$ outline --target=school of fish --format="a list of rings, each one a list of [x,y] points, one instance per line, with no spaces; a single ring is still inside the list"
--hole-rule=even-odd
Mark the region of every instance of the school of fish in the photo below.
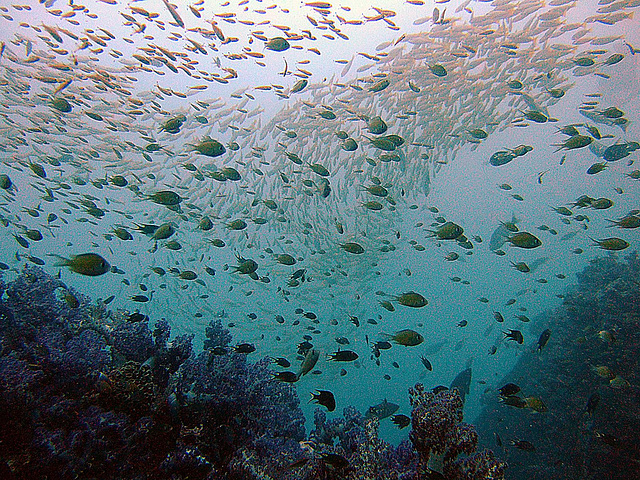
[[[576,107],[584,121],[569,123],[561,117],[573,89],[585,81],[605,82],[619,69],[631,68],[638,52],[618,27],[632,21],[640,0],[601,0],[585,9],[576,0],[394,1],[356,13],[350,7],[322,2],[284,2],[280,5],[251,0],[224,3],[98,0],[85,2],[44,0],[0,6],[2,33],[0,47],[0,173],[3,270],[18,269],[25,260],[62,275],[72,284],[75,275],[93,278],[96,294],[115,307],[168,317],[200,327],[214,316],[227,318],[226,310],[246,312],[245,320],[234,317],[227,323],[252,332],[257,343],[238,344],[235,351],[280,356],[277,380],[298,384],[323,358],[343,377],[352,363],[373,362],[400,349],[416,349],[416,365],[424,338],[421,322],[403,322],[404,313],[430,309],[429,288],[406,268],[406,290],[378,291],[373,285],[389,270],[400,253],[442,250],[424,260],[435,268],[456,261],[461,276],[451,277],[452,283],[469,283],[468,257],[504,256],[503,266],[529,276],[548,259],[521,262],[519,252],[545,248],[545,235],[559,233],[545,224],[521,230],[522,218],[495,224],[491,241],[467,231],[461,219],[446,217],[447,208],[430,206],[427,199],[440,173],[500,132],[512,132],[513,142],[482,161],[494,169],[535,156],[537,146],[518,142],[541,124],[554,123],[558,132],[538,141],[558,147],[549,164],[560,165],[578,155],[592,159],[584,178],[596,178],[607,168],[617,168],[626,179],[640,180],[640,171],[631,167],[640,143],[633,135],[637,112],[601,102],[595,90]],[[640,210],[632,210],[618,218],[605,218],[616,202],[611,198],[582,196],[548,211],[550,219],[576,228],[562,239],[582,238],[574,253],[595,247],[612,252],[638,248],[633,229],[640,227]],[[497,345],[536,341],[522,336],[522,326],[530,320],[522,311],[504,319],[516,299],[504,306],[488,306],[486,323],[505,329]],[[374,25],[391,39],[357,52],[351,50],[349,39]],[[318,389],[311,399],[333,412],[337,404],[332,392]],[[587,237],[590,217],[611,227],[609,236]],[[397,4],[415,20],[402,19],[386,4]],[[536,348],[542,351],[553,332],[545,331]],[[394,423],[406,427],[405,415],[395,415]],[[511,184],[486,187],[508,193]],[[547,171],[538,174],[537,184],[548,180]],[[428,358],[421,357],[427,371],[433,370]],[[78,301],[63,292],[61,301]],[[510,193],[516,206],[524,198]],[[526,407],[542,410],[532,399]]]

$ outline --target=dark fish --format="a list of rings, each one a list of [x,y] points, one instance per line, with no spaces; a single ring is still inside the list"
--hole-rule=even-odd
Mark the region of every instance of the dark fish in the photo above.
[[[599,439],[608,445],[614,448],[619,449],[624,446],[622,441],[613,435],[611,434],[598,432],[594,432],[595,437]]]
[[[450,386],[450,390],[456,389],[460,395],[463,403],[464,403],[466,395],[469,393],[472,374],[472,370],[470,366],[464,370],[457,375],[452,382]]]
[[[551,335],[551,331],[549,329],[545,329],[541,334],[538,340],[537,345],[537,351],[541,351],[543,347],[545,347]]]
[[[295,280],[300,278],[304,278],[305,272],[306,274],[306,269],[298,269],[290,276],[290,280]]]
[[[421,361],[424,366],[428,371],[432,371],[433,369],[431,362],[425,357],[423,355],[421,358]]]
[[[393,415],[391,418],[392,423],[393,423],[398,426],[399,429],[402,429],[406,427],[411,423],[411,419],[407,416],[402,414],[397,414],[399,415]]]
[[[535,447],[531,442],[524,440],[515,440],[510,442],[511,445],[519,449],[530,452],[534,452],[535,451]]]
[[[313,343],[312,345],[309,341],[305,341],[298,344],[298,348],[297,353],[301,355],[306,356],[307,352],[311,350],[313,347]]]
[[[33,263],[37,265],[41,266],[45,265],[45,261],[42,259],[38,257],[31,255],[27,255],[27,257],[26,258]]]
[[[378,349],[379,350],[386,350],[391,348],[392,346],[390,342],[386,341],[379,341],[374,344],[374,348]]]
[[[502,447],[503,445],[501,438],[497,432],[495,434],[496,444],[498,447]]]
[[[358,353],[348,350],[341,351],[340,350],[329,355],[329,359],[335,361],[344,361],[342,362],[353,361],[358,358]]]
[[[433,388],[432,391],[433,394],[436,395],[441,392],[446,390],[450,390],[447,387],[440,385]]]
[[[145,322],[149,320],[149,316],[142,314],[138,312],[133,313],[128,316],[127,321],[134,323],[141,322]]]
[[[593,394],[589,397],[589,398],[586,405],[586,411],[589,416],[593,416],[593,414],[597,408],[601,398],[598,392],[597,392]]]
[[[334,411],[336,407],[336,403],[335,398],[332,392],[318,389],[316,393],[311,393],[312,397],[310,401],[314,401],[316,403],[325,406],[329,412]]]
[[[499,389],[499,391],[501,396],[505,397],[517,394],[521,390],[519,386],[513,383],[508,383]]]
[[[238,344],[234,349],[236,353],[240,353],[247,354],[254,352],[257,348],[252,344],[246,343],[242,343],[244,344]]]
[[[507,339],[515,341],[519,344],[523,344],[524,339],[522,333],[518,330],[510,330],[507,332],[503,332],[504,336],[505,334],[505,339]]]
[[[273,378],[276,380],[288,383],[293,383],[297,381],[298,379],[298,375],[294,372],[289,371],[286,371],[282,372],[278,372],[273,374]]]
[[[321,458],[323,462],[335,469],[340,470],[344,469],[350,465],[346,458],[338,454],[330,453],[322,454]]]
[[[284,368],[288,368],[291,364],[290,363],[287,359],[283,357],[281,357],[273,359],[275,363],[279,366]]]
[[[365,416],[366,419],[374,418],[378,418],[380,420],[389,417],[395,413],[399,409],[399,405],[389,402],[385,399],[384,401],[377,405],[369,407],[369,408]]]

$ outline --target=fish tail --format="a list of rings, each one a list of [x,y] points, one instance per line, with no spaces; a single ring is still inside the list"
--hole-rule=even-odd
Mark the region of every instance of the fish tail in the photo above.
[[[54,257],[58,259],[58,261],[53,265],[56,266],[67,266],[71,263],[69,259],[56,254],[48,254],[48,256]]]

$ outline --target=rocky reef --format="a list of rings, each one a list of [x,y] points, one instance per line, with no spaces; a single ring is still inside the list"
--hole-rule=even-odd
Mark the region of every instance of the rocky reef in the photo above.
[[[457,480],[503,479],[505,465],[487,451],[475,453],[478,437],[473,427],[462,422],[462,402],[456,390],[427,391],[420,384],[410,391],[413,408],[410,439],[395,447],[378,438],[378,419],[365,417],[349,406],[342,417],[327,422],[325,414],[316,410],[314,430],[305,438],[304,419],[294,387],[274,379],[267,358],[251,364],[245,355],[230,348],[231,336],[218,320],[208,324],[203,352],[193,352],[191,335],[172,337],[169,324],[164,320],[153,323],[143,314],[109,310],[103,302],[94,303],[37,267],[27,266],[19,277],[8,285],[0,281],[0,409],[6,412],[0,434],[0,477],[4,479],[44,478],[197,479],[299,479],[400,480],[438,478]],[[434,455],[442,458],[441,472],[432,472]]]
[[[640,364],[640,260],[634,252],[622,261],[613,255],[596,259],[578,275],[578,284],[565,294],[562,306],[535,319],[535,333],[548,329],[552,332],[548,344],[538,352],[534,346],[521,355],[515,368],[502,379],[497,387],[510,383],[517,384],[522,390],[519,396],[537,398],[545,405],[544,409],[517,408],[516,402],[500,401],[495,387],[485,394],[486,406],[477,421],[481,442],[494,448],[500,443],[498,454],[509,463],[509,478],[516,480],[546,480],[550,478],[627,480],[640,479]],[[520,440],[529,441],[535,450],[515,448],[511,443]]]

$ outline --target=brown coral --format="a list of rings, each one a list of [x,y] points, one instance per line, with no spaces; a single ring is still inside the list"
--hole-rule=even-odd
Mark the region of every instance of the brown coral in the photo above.
[[[134,361],[128,361],[108,375],[110,388],[104,390],[101,394],[102,399],[113,409],[127,413],[133,416],[142,416],[150,412],[152,406],[155,398],[153,381],[151,369],[148,365],[141,364]]]

